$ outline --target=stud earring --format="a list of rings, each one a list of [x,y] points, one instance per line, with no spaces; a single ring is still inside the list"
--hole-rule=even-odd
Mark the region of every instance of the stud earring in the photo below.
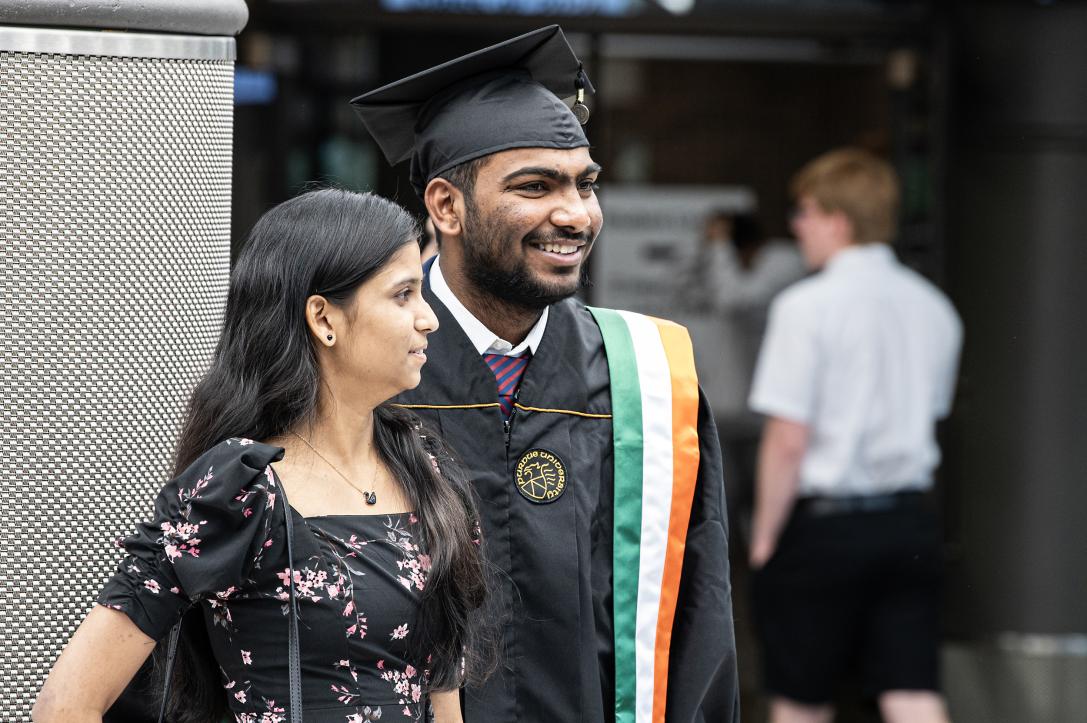
[[[329,342],[332,342],[334,340],[334,336],[332,334],[328,334],[327,337],[326,337]]]

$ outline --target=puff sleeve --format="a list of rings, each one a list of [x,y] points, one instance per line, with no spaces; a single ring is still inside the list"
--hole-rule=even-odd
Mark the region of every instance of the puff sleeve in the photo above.
[[[244,589],[249,584],[252,571],[260,567],[265,552],[273,545],[274,517],[282,522],[283,512],[277,512],[278,489],[269,464],[282,458],[283,449],[240,439],[229,439],[212,448],[162,489],[155,502],[153,520],[139,524],[135,533],[121,542],[125,553],[115,573],[100,592],[97,603],[124,612],[149,638],[162,639],[189,606],[203,599]]]

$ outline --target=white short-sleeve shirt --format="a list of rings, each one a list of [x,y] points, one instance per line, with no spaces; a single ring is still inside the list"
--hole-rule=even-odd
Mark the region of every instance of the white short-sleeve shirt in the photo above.
[[[935,439],[935,421],[950,412],[962,337],[961,321],[948,299],[935,286],[897,261],[891,249],[883,243],[849,247],[834,256],[821,273],[790,286],[773,302],[749,400],[753,411],[808,425],[809,442],[800,471],[800,496],[874,494],[929,487],[941,455]]]

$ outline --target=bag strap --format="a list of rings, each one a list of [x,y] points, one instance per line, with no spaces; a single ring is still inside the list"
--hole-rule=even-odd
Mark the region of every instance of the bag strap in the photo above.
[[[289,649],[289,679],[290,717],[291,723],[302,723],[301,692],[301,680],[297,604],[294,577],[293,548],[293,522],[291,508],[281,487],[280,498],[283,503],[286,521],[290,600],[288,645]]]
[[[158,719],[158,723],[164,723],[167,704],[176,652],[181,626],[180,621],[172,627],[169,635],[163,692]]]
[[[297,603],[294,576],[293,549],[293,523],[292,512],[284,491],[280,487],[279,497],[284,507],[286,529],[289,587],[289,627],[288,636],[289,660],[288,664],[289,686],[290,723],[303,723],[301,700],[302,702]],[[181,620],[172,627],[169,635],[163,692],[158,719],[158,723],[165,723],[165,716],[181,625]]]

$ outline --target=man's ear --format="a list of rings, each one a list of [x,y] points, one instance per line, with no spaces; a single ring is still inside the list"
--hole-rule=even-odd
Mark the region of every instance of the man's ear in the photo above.
[[[849,217],[844,211],[836,210],[832,215],[832,220],[836,227],[836,236],[841,239],[847,244],[853,244],[861,240],[855,238],[855,231],[853,223]]]
[[[430,181],[424,192],[423,200],[430,217],[443,239],[452,236],[459,236],[462,232],[464,202],[463,195],[454,185],[444,178],[436,177]]]

